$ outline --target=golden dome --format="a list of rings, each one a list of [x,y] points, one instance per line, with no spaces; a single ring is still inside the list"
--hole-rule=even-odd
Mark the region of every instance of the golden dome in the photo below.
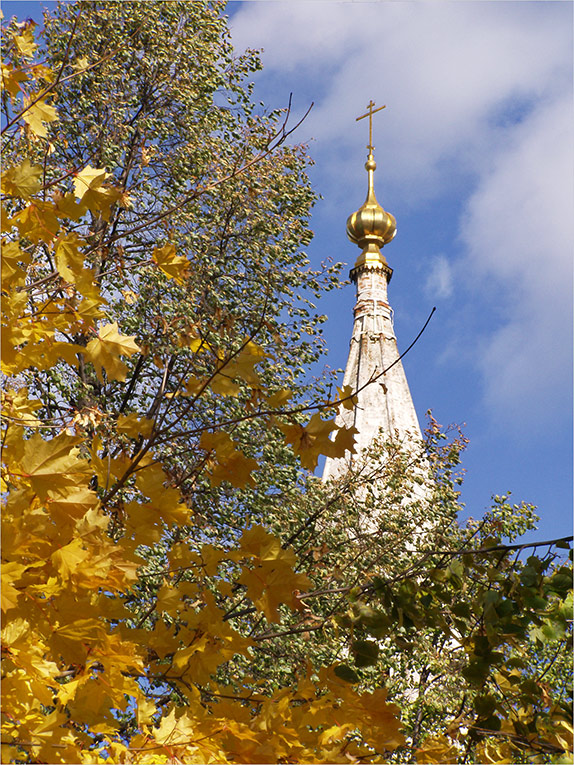
[[[368,173],[368,194],[365,202],[357,211],[350,215],[347,221],[347,234],[350,240],[363,249],[367,248],[373,253],[374,247],[380,248],[392,240],[396,233],[396,221],[393,215],[385,211],[377,201],[374,191],[374,172],[376,168],[376,163],[370,151],[365,167]]]

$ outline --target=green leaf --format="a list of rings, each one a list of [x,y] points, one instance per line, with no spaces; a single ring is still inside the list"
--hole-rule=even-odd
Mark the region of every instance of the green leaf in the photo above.
[[[340,664],[335,667],[334,672],[335,675],[344,681],[353,684],[359,682],[360,678],[354,670],[347,665],[343,664]]]
[[[355,661],[357,667],[363,667],[370,666],[376,663],[379,653],[379,648],[377,644],[371,641],[360,640],[354,642],[351,646],[351,651],[354,657]]]
[[[496,700],[491,694],[486,694],[484,695],[478,695],[474,700],[474,707],[477,713],[482,717],[489,717],[496,708]]]

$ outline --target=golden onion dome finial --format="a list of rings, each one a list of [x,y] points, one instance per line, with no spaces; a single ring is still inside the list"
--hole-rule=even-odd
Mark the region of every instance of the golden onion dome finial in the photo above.
[[[357,117],[356,121],[369,117],[369,144],[367,148],[369,152],[365,167],[368,173],[368,191],[366,200],[362,206],[347,219],[347,234],[350,240],[362,248],[362,252],[357,261],[353,270],[361,266],[386,267],[386,259],[379,249],[392,240],[396,233],[396,221],[393,215],[385,211],[377,201],[374,189],[374,173],[376,166],[373,154],[374,147],[372,143],[372,118],[373,114],[385,108],[385,105],[374,109],[375,103],[371,100],[367,107],[368,111],[364,115]]]

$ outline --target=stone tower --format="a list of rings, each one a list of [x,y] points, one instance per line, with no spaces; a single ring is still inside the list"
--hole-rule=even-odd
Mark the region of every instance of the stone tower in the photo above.
[[[368,175],[368,189],[366,201],[347,221],[347,236],[362,250],[349,276],[356,285],[356,300],[350,348],[343,383],[358,392],[356,405],[352,410],[342,409],[337,420],[339,425],[353,426],[357,429],[356,444],[357,453],[337,459],[328,458],[324,466],[323,481],[336,477],[347,471],[351,460],[359,458],[362,451],[370,446],[377,436],[399,440],[406,445],[409,440],[420,440],[421,432],[405,374],[399,355],[393,324],[393,312],[388,301],[387,290],[393,271],[387,262],[382,250],[396,235],[396,219],[381,207],[376,198],[374,188],[374,173],[376,169],[372,141],[372,116],[377,110],[371,100],[367,113],[356,119],[369,116],[369,134],[368,157],[365,165]]]

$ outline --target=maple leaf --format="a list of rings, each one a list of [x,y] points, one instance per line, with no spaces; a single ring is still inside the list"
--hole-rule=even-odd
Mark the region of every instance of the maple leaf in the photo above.
[[[112,176],[103,169],[94,168],[88,165],[76,175],[74,183],[74,193],[84,206],[93,211],[101,211],[102,215],[104,219],[108,219],[111,206],[116,202],[122,198],[123,193],[121,189],[117,189],[105,184],[106,180]]]
[[[84,196],[90,191],[94,192],[100,189],[109,177],[109,173],[104,169],[93,168],[91,165],[87,165],[84,169],[77,174],[74,181],[74,191],[77,198],[83,200]]]
[[[268,621],[276,622],[280,620],[278,607],[282,602],[293,606],[294,600],[293,595],[295,591],[303,591],[308,589],[310,582],[306,575],[294,572],[296,557],[292,549],[283,549],[280,540],[257,525],[243,533],[240,544],[240,550],[253,558],[254,568],[244,568],[238,581],[247,588],[246,594],[256,607],[264,613]]]
[[[55,214],[59,217],[69,219],[73,221],[78,221],[87,212],[87,207],[80,202],[77,202],[74,193],[70,192],[63,194],[58,192],[54,192],[55,209],[54,207]]]
[[[57,491],[53,489],[49,489],[47,493],[48,497],[46,504],[46,509],[50,514],[55,522],[64,524],[70,521],[70,519],[82,517],[85,513],[100,504],[96,493],[84,486],[66,486],[64,491]]]
[[[63,581],[67,581],[73,576],[77,569],[81,567],[90,556],[90,552],[83,548],[82,539],[74,539],[73,541],[57,550],[51,556],[51,560]]]
[[[19,84],[22,82],[26,82],[28,79],[27,75],[20,69],[14,69],[9,65],[7,66],[2,63],[2,88],[9,92],[14,98],[18,96],[22,89]]]
[[[210,389],[215,393],[226,396],[237,397],[241,390],[239,384],[233,381],[233,379],[222,372],[219,372],[212,380],[209,385]]]
[[[94,642],[101,638],[103,630],[101,622],[96,618],[81,618],[68,622],[66,622],[62,625],[57,627],[55,631],[60,637],[64,637],[73,640],[77,640],[85,642]]]
[[[188,275],[190,263],[186,257],[177,255],[175,245],[171,244],[166,244],[160,248],[156,247],[152,255],[153,261],[159,266],[160,270],[170,278],[174,279],[178,284],[182,284]]]
[[[26,108],[26,104],[33,100],[33,94],[24,104],[26,110],[23,114],[23,119],[28,125],[31,131],[38,137],[47,137],[47,131],[45,123],[52,122],[58,120],[58,114],[56,109],[52,106],[41,100]]]
[[[417,762],[432,765],[434,764],[439,765],[458,762],[459,756],[459,751],[452,741],[443,735],[428,737],[424,742],[424,746],[417,750]]]
[[[81,72],[88,68],[90,64],[89,60],[87,56],[83,56],[76,60],[72,65],[72,69],[76,72]]]
[[[145,417],[141,417],[135,413],[131,413],[127,415],[119,415],[117,423],[117,431],[125,434],[132,438],[138,438],[141,436],[147,439],[152,433],[155,421]]]
[[[77,445],[82,441],[63,433],[46,442],[39,433],[35,433],[24,444],[22,457],[14,469],[14,475],[24,477],[41,499],[46,500],[48,492],[57,486],[61,489],[81,484],[91,472],[89,465],[86,460],[79,459]]]
[[[253,341],[249,340],[236,355],[227,360],[224,360],[220,368],[222,374],[232,379],[239,378],[249,384],[255,384],[259,383],[260,378],[254,367],[264,359],[267,355],[263,349]]]
[[[79,248],[87,243],[72,232],[59,237],[55,245],[56,266],[62,278],[71,283],[77,282],[78,278],[84,271],[84,257]]]
[[[189,521],[189,509],[181,501],[181,497],[178,490],[165,485],[169,479],[159,464],[148,464],[143,460],[136,474],[136,485],[141,492],[152,501],[150,505],[139,505],[144,513],[153,508],[150,518],[157,522],[158,515],[169,525],[179,524],[183,525]],[[135,521],[137,517],[135,506],[132,513]]]
[[[273,560],[280,556],[282,551],[281,541],[274,535],[265,530],[261,525],[254,525],[243,533],[240,542],[240,550],[263,560]],[[293,557],[291,562],[295,563],[294,553],[289,551]]]
[[[9,284],[14,287],[19,287],[24,285],[26,280],[27,272],[26,268],[22,267],[20,263],[27,264],[30,260],[30,254],[21,251],[16,241],[2,241],[1,255],[2,259],[2,283],[5,289]]]
[[[175,707],[172,706],[170,712],[162,717],[159,725],[153,729],[154,737],[157,743],[167,746],[171,746],[187,742],[192,739],[195,732],[195,726],[184,710],[178,710],[177,715]]]
[[[32,58],[38,48],[38,45],[35,41],[33,31],[33,27],[29,26],[24,28],[19,35],[13,34],[12,38],[20,53],[27,58]]]
[[[14,583],[19,581],[23,572],[29,567],[26,565],[17,563],[13,562],[2,563],[1,572],[2,587],[0,592],[1,598],[1,607],[2,611],[7,611],[18,606],[18,598],[21,593],[20,590],[15,587]]]
[[[114,322],[101,327],[98,333],[98,337],[91,340],[87,345],[85,351],[89,361],[94,365],[99,379],[103,382],[103,371],[105,368],[108,378],[124,382],[127,372],[127,367],[119,357],[123,355],[128,357],[142,350],[136,343],[133,336],[121,336],[118,331],[118,323]]]
[[[353,396],[353,389],[351,385],[346,385],[341,387],[337,387],[338,394],[340,399],[346,399],[341,402],[343,407],[348,410],[353,410],[357,402],[356,396]]]
[[[342,457],[348,450],[351,454],[356,453],[355,438],[359,431],[353,426],[348,428],[342,427],[337,431],[334,441],[330,441],[331,445],[325,453],[329,456],[335,458]]]
[[[318,461],[318,456],[322,454],[331,455],[333,448],[333,443],[329,437],[332,431],[339,428],[334,419],[323,421],[319,413],[315,413],[305,427],[298,424],[280,424],[279,427],[285,435],[285,441],[291,445],[295,453],[300,457],[302,466],[310,470],[314,470]]]
[[[41,166],[32,164],[27,157],[21,164],[11,167],[2,174],[2,192],[9,195],[16,196],[20,196],[27,199],[40,190],[42,184],[40,180],[43,174],[43,170]]]
[[[211,474],[210,480],[212,484],[218,486],[223,481],[227,481],[237,488],[243,488],[247,485],[255,485],[251,473],[260,466],[255,459],[246,457],[244,453],[238,449],[229,435],[222,431],[211,433],[205,431],[200,438],[199,446],[207,451],[215,451],[216,464],[212,465],[210,472]]]
[[[2,408],[5,417],[10,417],[21,424],[34,427],[41,424],[39,419],[35,416],[34,412],[43,406],[39,400],[32,400],[28,399],[28,392],[27,388],[22,388],[18,390],[8,389],[2,392]]]
[[[20,237],[28,239],[34,243],[45,242],[49,242],[57,236],[60,229],[60,224],[56,215],[54,207],[51,203],[41,201],[36,199],[22,210],[12,217],[12,221],[17,225]]]
[[[281,389],[268,397],[267,402],[268,406],[272,408],[280,408],[292,397],[293,393],[291,390],[285,389]]]

